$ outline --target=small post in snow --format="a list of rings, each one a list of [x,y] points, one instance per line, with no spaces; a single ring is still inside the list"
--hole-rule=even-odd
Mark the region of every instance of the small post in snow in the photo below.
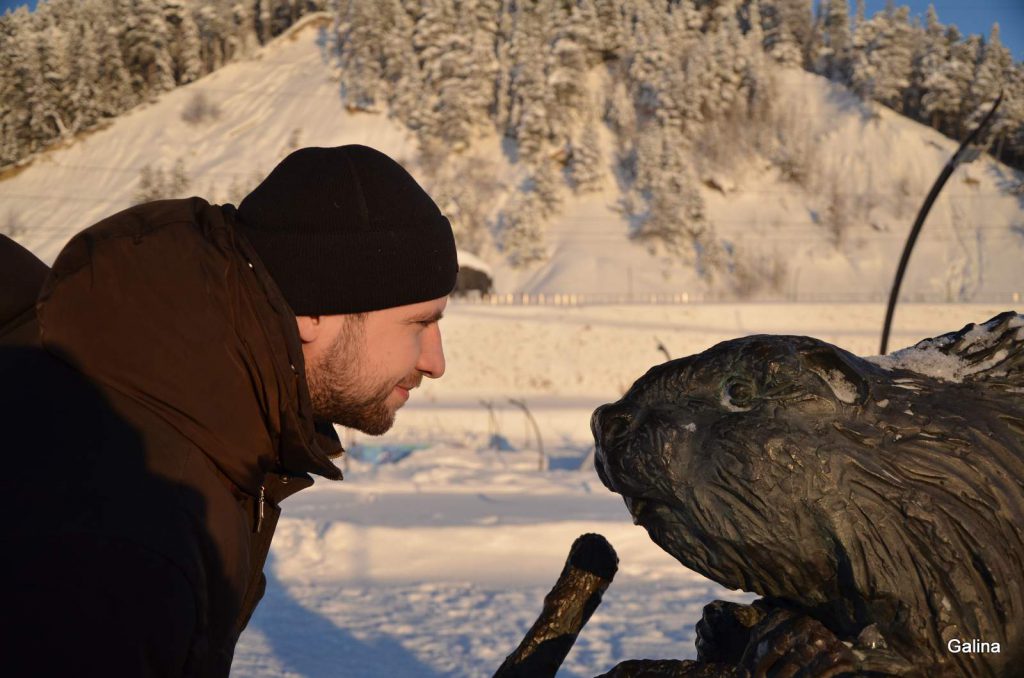
[[[539,453],[539,465],[538,470],[542,471],[546,470],[546,456],[544,450],[540,429],[526,404],[523,400],[509,398],[509,403],[522,409],[529,423],[532,427],[536,437]]]

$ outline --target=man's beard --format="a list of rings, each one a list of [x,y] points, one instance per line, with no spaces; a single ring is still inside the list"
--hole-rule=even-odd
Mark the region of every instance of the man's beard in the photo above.
[[[363,337],[361,322],[350,318],[333,343],[318,361],[307,370],[307,379],[314,415],[316,419],[359,430],[369,435],[380,435],[392,428],[396,412],[386,402],[396,385],[391,383],[366,384],[363,375],[365,357],[362,355]],[[420,376],[406,378],[403,383],[414,381],[418,383]]]

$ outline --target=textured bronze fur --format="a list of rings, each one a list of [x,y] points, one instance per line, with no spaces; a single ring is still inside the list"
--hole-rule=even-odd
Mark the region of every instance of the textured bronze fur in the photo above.
[[[658,365],[637,381],[620,401],[598,408],[591,423],[597,444],[596,466],[603,483],[623,497],[636,522],[647,529],[652,539],[686,566],[728,587],[759,593],[758,609],[767,614],[782,609],[793,618],[780,623],[791,630],[803,625],[843,663],[851,659],[820,634],[831,634],[853,651],[854,673],[910,675],[1011,676],[1024,669],[1024,316],[1006,312],[983,324],[921,342],[914,348],[961,361],[958,373],[935,376],[900,368],[902,352],[870,361],[813,338],[760,335],[724,342],[700,354]],[[722,640],[697,642],[701,661],[743,665],[753,671],[759,643],[762,661],[771,644],[765,621],[742,641],[748,646],[721,653]],[[1000,643],[1000,653],[954,654],[946,645],[952,638]],[[714,636],[706,610],[701,636]]]

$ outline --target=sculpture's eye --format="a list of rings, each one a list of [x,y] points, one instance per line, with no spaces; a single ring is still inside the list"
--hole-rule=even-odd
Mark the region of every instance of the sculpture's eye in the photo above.
[[[731,381],[725,385],[723,403],[730,407],[737,409],[750,409],[754,398],[754,391],[753,387],[749,382],[743,381]]]

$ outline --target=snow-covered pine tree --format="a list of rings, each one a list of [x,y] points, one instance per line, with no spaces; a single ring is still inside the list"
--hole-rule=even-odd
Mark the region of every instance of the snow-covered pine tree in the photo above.
[[[121,45],[121,30],[115,21],[104,19],[96,23],[97,30],[94,35],[96,42],[96,50],[99,61],[97,84],[103,96],[97,103],[102,117],[112,117],[136,105],[139,99],[132,86],[132,78],[125,64]]]
[[[467,147],[476,129],[489,123],[494,83],[487,45],[478,42],[481,28],[478,24],[482,14],[476,0],[436,0],[425,6],[425,12],[416,23],[413,42],[417,48],[427,91],[434,95],[432,114],[424,120],[420,133],[444,141],[457,151]]]
[[[1007,87],[1007,108],[1006,117],[1015,122],[1008,131],[1003,142],[1001,138],[998,143],[1005,143],[1006,159],[1019,168],[1024,162],[1024,69],[1018,66],[1012,72]],[[1024,195],[1024,179],[1017,182],[1020,195]]]
[[[844,84],[849,82],[852,40],[850,25],[848,0],[823,0],[822,11],[823,44],[819,56],[817,70],[831,79]]]
[[[593,0],[593,13],[597,27],[597,39],[596,48],[600,53],[604,61],[612,61],[624,58],[627,42],[628,26],[626,5],[619,0]]]
[[[886,67],[881,70],[881,76],[875,90],[875,99],[899,112],[905,112],[906,95],[911,83],[914,55],[920,36],[920,29],[911,24],[908,6],[895,7],[890,5],[883,14],[885,20],[884,24],[887,43],[884,51]]]
[[[960,129],[960,121],[964,110],[974,68],[974,55],[970,44],[962,41],[959,31],[955,25],[949,25],[944,35],[944,46],[937,47],[937,55],[935,61],[935,68],[926,74],[923,86],[925,91],[921,103],[922,113],[933,127],[947,134],[956,135]]]
[[[101,25],[88,20],[82,20],[73,23],[70,27],[68,46],[68,53],[71,58],[69,63],[68,78],[63,94],[69,116],[67,122],[69,134],[93,126],[103,115],[101,103],[106,93],[102,90],[100,80],[100,57],[96,51],[97,39],[92,26]],[[81,8],[83,12],[89,8],[84,2]]]
[[[994,23],[989,38],[980,43],[975,64],[974,74],[968,91],[967,104],[969,124],[974,125],[986,113],[1007,82],[1009,72],[1013,66],[1013,60],[1009,50],[1001,43],[999,23]]]
[[[169,49],[169,31],[161,9],[155,0],[132,0],[128,14],[124,17],[125,31],[123,37],[126,66],[133,77],[133,88],[143,98],[173,89],[174,85],[173,67]]]
[[[302,0],[264,0],[268,3],[269,23],[269,36],[273,37],[281,34],[289,27],[294,24],[301,15]]]
[[[387,94],[390,113],[412,129],[419,129],[423,123],[422,114],[424,87],[419,61],[413,46],[414,21],[399,0],[389,0],[381,3],[381,13],[385,26],[381,44],[382,76],[387,84],[388,90]]]
[[[1018,166],[1024,158],[1024,70],[1017,68],[1009,69],[1004,87],[1004,98],[990,131],[990,147],[997,158]],[[1024,182],[1020,182],[1023,188]]]
[[[940,24],[937,13],[933,5],[929,5],[925,18],[924,26],[916,30],[917,36],[914,42],[914,48],[909,89],[905,94],[905,113],[919,120],[927,121],[922,109],[922,99],[926,91],[925,82],[930,74],[936,71],[948,56],[948,50],[944,38],[944,27]]]
[[[598,46],[600,38],[595,15],[588,3],[583,5],[571,4],[567,7],[553,7],[553,35],[550,42],[551,66],[548,82],[553,94],[551,128],[555,143],[567,143],[581,123],[588,101],[587,79],[591,67],[597,63],[599,58]]]
[[[902,111],[904,91],[910,86],[913,53],[912,30],[909,21],[909,7],[891,7],[867,20],[860,22],[854,35],[850,72],[850,85],[861,98],[878,101],[895,110]]]
[[[764,50],[777,62],[785,66],[801,66],[803,62],[803,52],[801,46],[793,34],[793,29],[786,20],[783,0],[761,0],[760,10]]]
[[[498,72],[502,66],[499,56],[498,45],[504,41],[502,19],[504,0],[474,0],[475,7],[471,10],[474,28],[472,35],[472,50],[476,81],[479,85],[479,90],[471,93],[471,102],[473,106],[474,125],[497,127],[495,113],[498,107],[497,94],[500,77]]]
[[[546,53],[543,30],[543,20],[537,13],[520,11],[516,13],[511,35],[509,56],[513,75],[509,85],[509,126],[505,133],[516,140],[520,157],[528,161],[535,161],[551,138],[549,109],[551,105],[551,93],[548,87],[545,60]],[[527,205],[517,208],[521,213]]]
[[[199,32],[201,47],[201,56],[204,72],[212,72],[218,69],[230,61],[232,54],[232,38],[233,28],[230,8],[225,6],[224,2],[219,0],[209,0],[197,6],[193,17]]]
[[[546,161],[540,163],[534,170],[532,176],[528,181],[530,185],[528,189],[535,193],[538,199],[538,206],[541,216],[545,220],[555,214],[562,203],[562,187],[564,183],[561,174],[556,167],[557,161],[552,158],[547,158]]]
[[[253,9],[254,31],[260,44],[264,44],[270,40],[272,35],[273,0],[254,0]],[[332,8],[337,16],[340,0],[332,0]]]
[[[492,118],[496,129],[502,134],[509,135],[512,128],[510,120],[512,106],[511,99],[512,93],[513,67],[512,44],[510,39],[515,21],[513,14],[502,7],[498,13],[494,39],[494,102]]]
[[[375,111],[384,99],[383,82],[382,47],[387,44],[386,26],[383,20],[387,7],[363,0],[343,0],[338,8],[337,25],[337,46],[341,78],[341,91],[347,108],[352,111]]]
[[[163,10],[164,18],[168,26],[169,48],[175,82],[179,84],[184,84],[195,81],[203,74],[199,31],[185,0],[163,0]]]
[[[68,102],[64,99],[63,92],[68,83],[69,71],[68,37],[65,29],[61,28],[53,14],[51,4],[42,4],[36,14],[36,30],[28,36],[34,51],[33,57],[37,62],[36,71],[27,90],[30,108],[29,131],[35,141],[40,145],[70,133],[68,122],[73,114],[68,108]]]
[[[810,68],[812,64],[812,51],[814,51],[815,38],[814,15],[812,7],[812,0],[771,0],[780,23],[791,36],[802,57],[802,63],[805,68]],[[762,15],[766,12],[762,3]]]
[[[997,157],[1005,147],[1007,141],[1017,132],[1017,127],[1023,123],[1017,112],[1019,104],[1013,78],[1014,64],[1010,52],[1001,42],[999,24],[994,23],[990,35],[981,48],[970,90],[968,96],[968,125],[973,127],[980,123],[981,118],[988,113],[999,94],[1003,93],[1006,105],[1001,104],[989,132],[990,147],[997,151]]]
[[[251,52],[259,43],[258,36],[256,32],[254,9],[250,4],[239,0],[223,0],[225,4],[222,10],[228,28],[225,49],[225,59],[229,62],[239,58]]]
[[[0,17],[0,99],[4,104],[0,109],[0,166],[13,163],[39,147],[29,132],[29,123],[31,115],[31,99],[30,92],[42,76],[31,45],[33,29],[30,15],[26,6],[22,6]]]
[[[491,235],[488,228],[493,206],[505,189],[498,179],[493,162],[476,156],[463,156],[453,155],[439,142],[428,142],[421,149],[420,166],[426,180],[425,188],[435,200],[446,217],[450,219],[456,242],[460,249],[480,254],[491,246]]]
[[[657,115],[678,120],[681,105],[671,97],[672,83],[677,82],[681,64],[679,58],[670,59],[670,28],[674,23],[669,12],[649,1],[642,0],[635,5],[631,31],[628,37],[629,50],[626,74],[629,84],[629,89],[637,110],[638,121],[642,124],[648,119]],[[682,0],[683,5],[692,0]]]
[[[547,248],[544,239],[544,208],[534,186],[532,179],[527,179],[511,196],[499,214],[496,223],[495,241],[499,249],[513,267],[521,268],[545,259],[547,255]]]
[[[747,78],[751,64],[752,55],[740,29],[736,4],[733,0],[719,5],[713,13],[715,20],[712,27],[704,36],[710,56],[709,66],[712,70],[710,78],[706,81],[710,89],[702,105],[706,117],[716,120],[722,120],[745,109],[744,84],[750,84]]]
[[[740,11],[742,18],[741,29],[744,33],[746,40],[751,43],[751,48],[755,50],[758,55],[763,54],[764,50],[764,35],[763,20],[761,14],[760,0],[748,0],[747,4],[741,7]]]
[[[652,123],[640,131],[636,155],[636,178],[633,188],[640,199],[633,207],[634,226],[631,235],[634,239],[661,247],[684,262],[695,265],[702,275],[711,275],[719,263],[720,248],[716,242],[713,229],[707,220],[705,206],[684,150],[688,145],[679,131]]]
[[[576,134],[571,144],[568,161],[568,172],[573,191],[579,194],[583,194],[600,190],[603,182],[603,155],[600,147],[598,108],[596,104],[592,103],[585,108],[585,118],[580,130]]]

